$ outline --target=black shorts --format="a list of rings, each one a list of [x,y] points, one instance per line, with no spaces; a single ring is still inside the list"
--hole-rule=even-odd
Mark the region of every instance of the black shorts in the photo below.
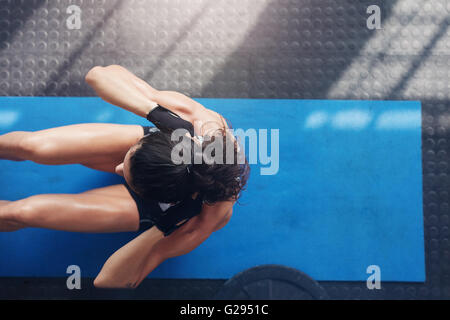
[[[141,197],[137,194],[130,188],[126,182],[123,183],[136,203],[139,214],[139,231],[144,231],[150,228],[155,225],[154,221],[152,219],[152,213],[159,212],[159,206],[156,201],[152,201],[146,200]],[[144,136],[148,134],[153,130],[159,130],[152,126],[142,126],[144,134]]]
[[[159,205],[156,201],[152,201],[144,199],[137,194],[130,188],[126,182],[124,182],[125,187],[127,188],[130,194],[134,200],[136,204],[139,214],[139,231],[143,231],[147,230],[155,225],[155,223],[152,217],[156,213],[160,211]]]

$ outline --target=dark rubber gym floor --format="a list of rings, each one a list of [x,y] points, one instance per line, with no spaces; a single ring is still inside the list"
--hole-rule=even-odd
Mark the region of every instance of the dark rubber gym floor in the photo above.
[[[449,186],[449,143],[447,138],[450,128],[449,100],[450,96],[450,33],[449,24],[450,0],[415,1],[411,0],[371,1],[333,0],[175,0],[171,1],[143,0],[20,0],[0,0],[0,96],[94,96],[94,92],[84,83],[84,75],[94,65],[121,64],[156,87],[179,91],[198,98],[328,99],[383,100],[420,100],[422,104],[422,131],[423,197],[426,270],[426,283],[382,283],[382,290],[367,290],[365,282],[320,282],[331,299],[450,299]],[[69,292],[64,285],[66,279],[1,278],[0,283],[0,298],[105,298],[206,299],[213,296],[226,280],[148,279],[135,291],[105,291],[92,288],[92,279],[83,279],[82,286],[86,289],[79,292]],[[381,30],[367,29],[367,9],[371,4],[381,7]],[[81,8],[81,29],[69,29],[66,22],[69,15],[66,10],[73,3]]]

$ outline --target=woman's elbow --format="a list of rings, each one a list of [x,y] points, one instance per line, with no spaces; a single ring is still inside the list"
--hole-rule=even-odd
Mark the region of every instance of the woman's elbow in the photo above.
[[[85,81],[89,84],[93,83],[94,82],[103,74],[104,68],[105,67],[100,66],[96,66],[92,68],[91,68],[85,77]]]
[[[99,275],[94,279],[93,286],[97,288],[120,288],[120,286],[118,284],[104,276],[100,275]]]
[[[97,288],[109,288],[108,282],[104,277],[98,276],[94,279],[93,285]]]
[[[104,289],[134,289],[138,287],[141,281],[119,283],[110,279],[101,276],[97,276],[94,281],[93,283],[94,287]]]

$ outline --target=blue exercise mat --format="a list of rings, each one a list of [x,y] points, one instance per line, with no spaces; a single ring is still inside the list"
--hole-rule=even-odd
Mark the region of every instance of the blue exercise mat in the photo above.
[[[197,99],[200,103],[224,115],[237,128],[257,130],[259,143],[265,134],[261,129],[267,129],[267,150],[258,146],[258,163],[252,165],[249,183],[228,225],[214,234],[190,254],[165,261],[151,274],[150,278],[228,278],[245,269],[262,264],[281,264],[299,269],[317,280],[367,280],[367,266],[376,265],[380,267],[382,281],[425,281],[422,196],[421,133],[421,104],[414,101],[336,101],[302,100],[204,99]],[[108,257],[116,250],[138,234],[136,233],[98,234],[73,233],[38,229],[26,229],[11,233],[0,233],[0,276],[66,276],[67,265],[79,265],[83,277],[95,277]],[[129,124],[149,124],[146,120],[95,98],[29,97],[2,97],[0,101],[0,133],[18,130],[30,131],[77,123],[98,122]],[[14,200],[41,193],[75,193],[102,186],[123,182],[122,177],[89,169],[80,165],[46,166],[29,162],[0,161],[0,199]],[[270,146],[271,138],[277,138],[277,132],[270,129],[279,129],[279,161],[275,160],[278,149]],[[266,150],[272,163],[263,158]]]

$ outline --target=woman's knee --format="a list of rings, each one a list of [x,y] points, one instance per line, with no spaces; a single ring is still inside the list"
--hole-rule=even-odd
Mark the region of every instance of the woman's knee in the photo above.
[[[47,164],[51,164],[57,154],[57,149],[55,145],[47,139],[41,135],[37,133],[30,132],[22,138],[20,142],[20,148],[22,155],[24,159],[33,161],[38,163]]]
[[[32,225],[36,219],[38,215],[39,210],[42,206],[39,199],[35,195],[27,198],[15,201],[10,202],[8,205],[3,208],[5,212],[5,218],[13,222],[18,223],[25,225]]]
[[[13,214],[14,212],[9,208],[12,208],[8,205],[13,202],[11,201],[0,200],[0,232],[10,232],[19,230],[26,227],[27,226],[23,224],[16,221],[18,220],[14,218]]]

